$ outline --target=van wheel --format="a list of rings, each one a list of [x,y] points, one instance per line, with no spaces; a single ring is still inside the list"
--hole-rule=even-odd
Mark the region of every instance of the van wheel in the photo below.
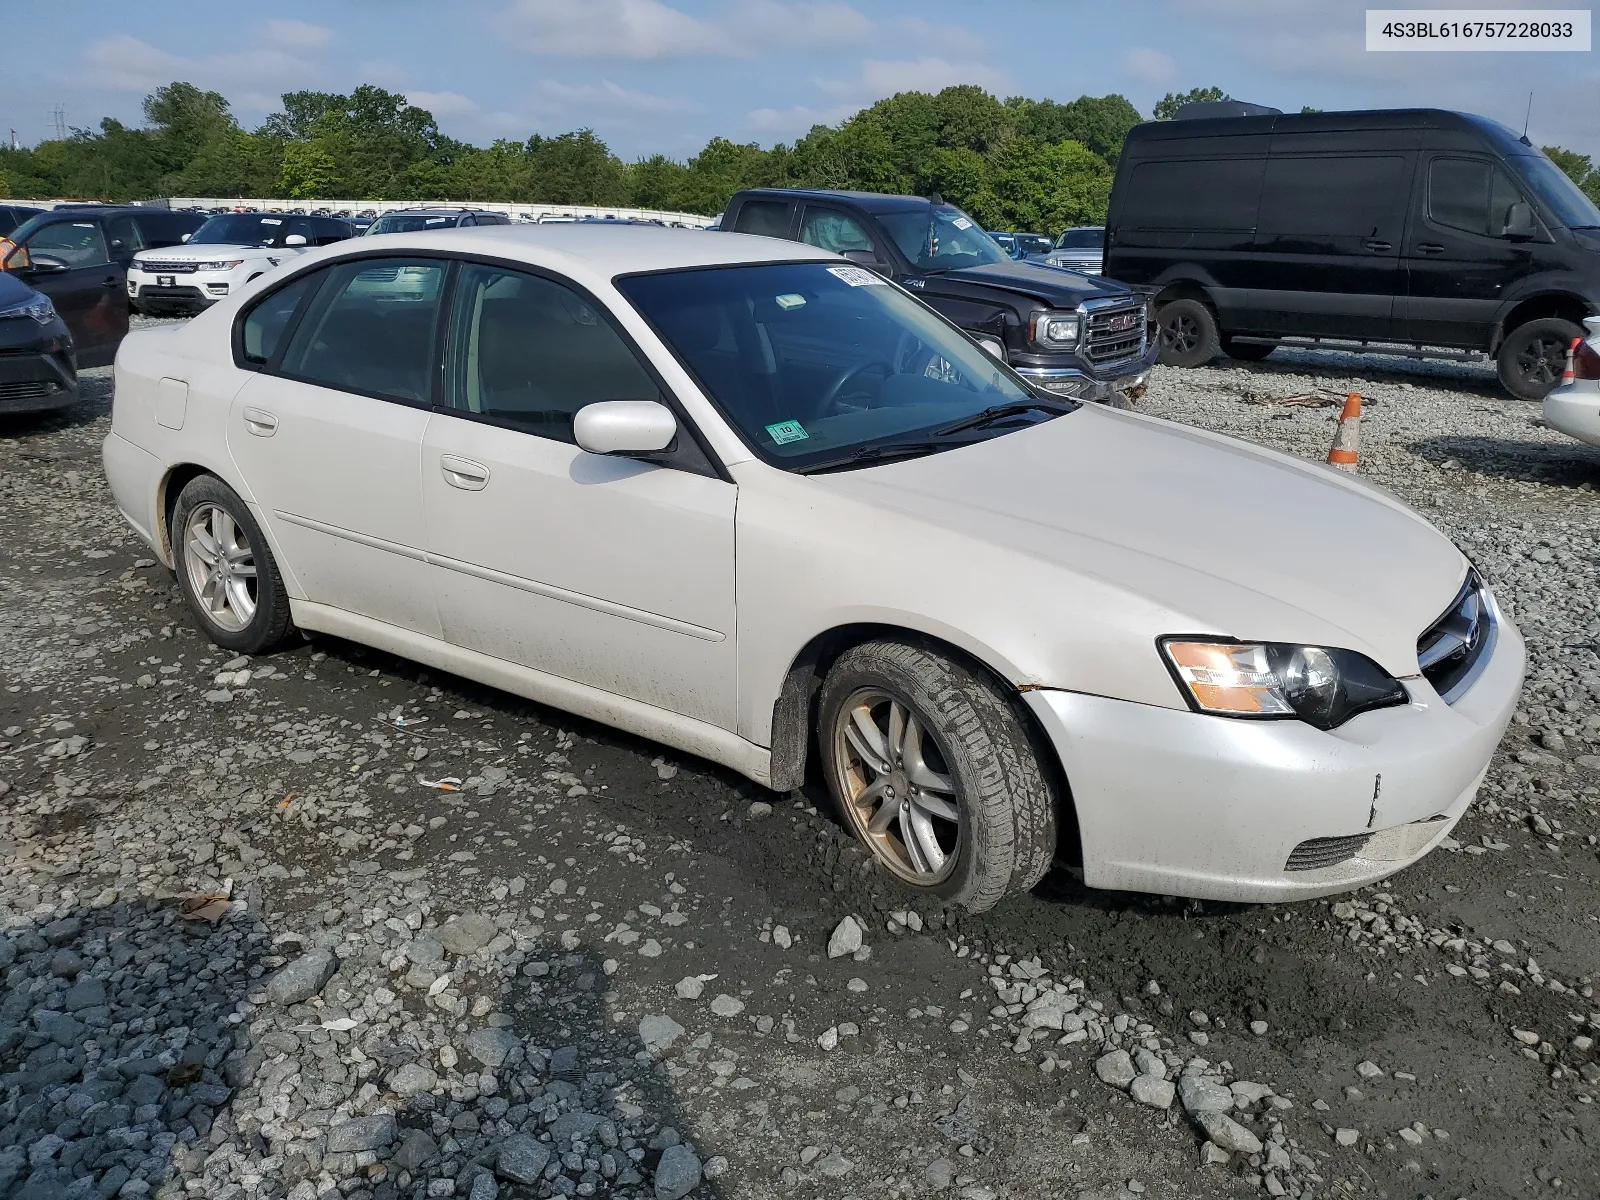
[[[1276,345],[1246,342],[1241,342],[1224,334],[1220,340],[1221,349],[1230,358],[1245,362],[1256,362],[1263,361],[1276,349]]]
[[[989,909],[1009,893],[1030,890],[1049,869],[1056,845],[1056,795],[1023,722],[1016,697],[983,676],[921,644],[879,640],[847,650],[828,673],[819,698],[819,741],[829,787],[843,820],[889,873],[914,892],[976,913]]]
[[[1562,318],[1541,318],[1516,327],[1504,339],[1497,358],[1498,377],[1507,391],[1517,398],[1534,401],[1541,400],[1559,382],[1565,367],[1567,350],[1573,338],[1584,337],[1584,330],[1576,324]]]
[[[1159,361],[1164,364],[1182,367],[1196,367],[1209,362],[1217,355],[1219,348],[1219,334],[1215,318],[1208,306],[1199,300],[1181,297],[1160,307],[1157,318],[1161,342]]]

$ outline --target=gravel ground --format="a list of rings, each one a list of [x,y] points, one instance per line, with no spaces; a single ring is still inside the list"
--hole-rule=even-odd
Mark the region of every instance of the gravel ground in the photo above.
[[[195,634],[168,575],[113,513],[97,457],[108,420],[109,373],[89,372],[84,403],[66,415],[0,426],[0,1197],[326,1197],[954,1197],[1509,1196],[1596,1195],[1600,940],[1596,838],[1600,831],[1600,622],[1593,583],[1600,455],[1537,426],[1537,408],[1500,398],[1485,368],[1282,353],[1259,365],[1157,373],[1142,409],[1321,458],[1337,411],[1251,402],[1319,390],[1364,393],[1362,475],[1401,494],[1464,545],[1529,636],[1528,695],[1479,799],[1444,850],[1384,885],[1325,902],[1244,908],[1085,891],[1065,874],[979,918],[908,906],[829,816],[820,790],[774,796],[718,768],[394,658],[326,637],[265,659],[229,658]]]

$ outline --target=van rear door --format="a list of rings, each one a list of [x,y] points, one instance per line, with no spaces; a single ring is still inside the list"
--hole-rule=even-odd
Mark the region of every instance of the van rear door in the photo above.
[[[1404,290],[1399,264],[1407,201],[1416,155],[1399,150],[1376,153],[1311,153],[1310,137],[1278,136],[1266,171],[1255,240],[1255,278],[1239,325],[1275,333],[1343,338],[1382,339],[1394,337],[1394,298]]]

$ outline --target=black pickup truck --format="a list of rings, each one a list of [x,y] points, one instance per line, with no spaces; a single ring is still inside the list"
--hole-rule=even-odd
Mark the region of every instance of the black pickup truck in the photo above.
[[[734,194],[721,219],[720,230],[799,241],[843,255],[900,283],[980,342],[1033,384],[1051,392],[1088,400],[1106,401],[1141,392],[1160,348],[1143,295],[1120,284],[1027,261],[1013,261],[970,217],[939,199],[844,191],[800,189],[750,189]]]

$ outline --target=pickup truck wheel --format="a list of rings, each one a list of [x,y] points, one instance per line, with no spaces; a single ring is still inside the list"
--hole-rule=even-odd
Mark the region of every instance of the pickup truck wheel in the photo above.
[[[1525,400],[1541,400],[1559,382],[1565,366],[1567,349],[1573,338],[1584,336],[1584,330],[1576,324],[1562,318],[1540,318],[1516,327],[1504,339],[1497,358],[1498,375],[1502,384],[1512,395]]]
[[[215,476],[199,475],[186,485],[175,503],[171,531],[179,585],[186,604],[207,637],[217,645],[237,653],[254,654],[273,648],[284,639],[292,628],[288,595],[262,532],[243,500]]]
[[[1277,347],[1272,344],[1241,342],[1224,334],[1220,340],[1221,349],[1230,358],[1245,362],[1257,362],[1265,360]]]
[[[846,650],[828,674],[819,699],[819,740],[829,786],[844,822],[888,872],[914,891],[973,912],[985,911],[1010,893],[1030,889],[1050,867],[1056,842],[1055,797],[1018,711],[1018,701],[993,681],[921,644],[880,640]]]
[[[1164,364],[1182,367],[1202,366],[1215,358],[1219,349],[1219,334],[1215,318],[1208,306],[1199,300],[1181,297],[1160,307],[1157,318],[1161,342],[1159,361]]]

